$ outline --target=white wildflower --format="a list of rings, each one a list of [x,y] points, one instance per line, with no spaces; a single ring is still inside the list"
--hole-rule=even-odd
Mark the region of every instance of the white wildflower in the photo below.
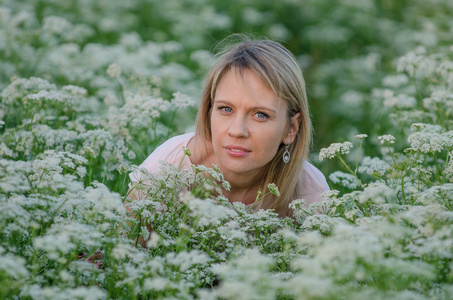
[[[87,96],[87,91],[85,88],[73,85],[67,85],[62,87],[62,90],[67,92],[73,95],[82,96]]]
[[[190,58],[192,60],[196,62],[201,66],[206,69],[208,69],[216,62],[215,58],[210,51],[200,49],[195,51],[191,53]]]
[[[51,33],[60,34],[67,32],[72,29],[72,24],[65,19],[61,17],[53,16],[48,16],[50,17],[45,17],[43,21],[43,25],[42,29],[47,32]]]
[[[303,221],[302,227],[308,230],[317,230],[321,233],[325,235],[329,235],[332,231],[334,227],[340,224],[345,224],[346,221],[342,218],[336,218],[328,216],[323,214],[318,214],[320,215],[316,215],[308,216],[304,222]]]
[[[27,98],[31,100],[41,100],[39,99],[51,100],[59,102],[63,102],[65,100],[63,94],[59,91],[40,91],[37,93],[28,95]]]
[[[350,151],[353,146],[354,145],[350,142],[347,141],[343,143],[335,143],[331,144],[328,148],[322,148],[319,154],[319,160],[321,161],[326,158],[331,159],[338,155],[343,154],[349,154]]]
[[[178,267],[181,272],[184,272],[192,268],[197,265],[204,265],[211,262],[211,258],[206,254],[200,251],[195,250],[191,250],[190,252],[183,251],[178,253],[170,252],[165,255],[165,260],[169,265],[173,266]]]
[[[116,106],[120,104],[121,103],[120,100],[118,100],[115,96],[109,95],[110,96],[106,96],[103,101],[104,101],[104,103],[108,106]]]
[[[297,210],[302,208],[306,208],[306,201],[303,199],[295,199],[289,204],[289,208],[294,209],[292,210]]]
[[[410,96],[405,94],[394,95],[394,91],[386,90],[384,93],[384,106],[389,107],[406,108],[410,108],[415,107],[415,106],[417,102],[415,98],[415,97]]]
[[[357,134],[359,135],[355,135],[355,139],[356,138],[361,140],[366,138],[369,136],[366,134]]]
[[[130,150],[127,152],[127,157],[131,160],[135,159],[136,155],[136,153],[134,151]]]
[[[114,220],[118,218],[118,216],[122,216],[126,214],[126,210],[123,203],[122,199],[119,194],[112,192],[103,184],[94,182],[92,187],[86,188],[84,192],[79,195],[80,199],[85,199],[89,205],[86,209],[80,208],[81,212],[85,213],[88,218],[99,219],[101,216],[106,219],[110,219]]]
[[[361,210],[359,209],[352,209],[354,210],[350,210],[345,213],[345,217],[350,220],[355,221],[353,220],[357,217],[355,216],[363,216],[363,214]]]
[[[289,208],[293,210],[293,213],[294,217],[299,224],[302,224],[305,220],[306,218],[309,214],[309,210],[307,206],[306,201],[303,199],[297,199],[293,201],[289,204]]]
[[[0,245],[0,272],[2,272],[2,276],[6,276],[7,281],[9,277],[15,280],[19,280],[25,277],[28,277],[29,273],[25,266],[26,262],[24,258],[16,256],[10,253],[4,253],[4,249]]]
[[[25,286],[21,293],[21,296],[28,296],[33,299],[59,299],[64,300],[77,299],[96,300],[107,299],[107,292],[99,287],[95,286],[90,286],[88,287],[82,286],[71,288],[64,289],[57,286],[43,287],[37,284],[34,284],[29,286]]]
[[[393,135],[387,134],[389,135],[386,135],[378,136],[378,139],[382,145],[383,144],[386,142],[392,144],[394,143],[396,139],[395,138]]]
[[[291,32],[285,25],[281,23],[276,23],[278,24],[270,24],[267,33],[270,38],[277,40],[287,40],[290,38],[291,38],[292,33]]]
[[[177,92],[173,94],[173,99],[171,100],[172,106],[173,104],[175,108],[180,108],[184,109],[191,106],[194,106],[195,102],[192,99],[192,98],[179,92]]]
[[[118,243],[112,250],[112,255],[114,259],[121,260],[127,258],[132,258],[135,254],[137,252],[137,248],[129,244],[122,243]]]
[[[248,24],[252,25],[257,25],[265,23],[267,18],[265,14],[252,7],[246,7],[246,8],[242,10],[241,16],[247,23]]]
[[[333,200],[337,198],[337,197],[340,193],[340,191],[336,190],[331,190],[327,191],[321,194],[321,196],[322,196],[324,200]]]
[[[276,293],[280,284],[272,275],[270,269],[274,263],[271,257],[260,253],[259,249],[253,248],[251,249],[246,249],[244,254],[229,260],[225,263],[219,264],[214,264],[211,268],[213,273],[222,279],[222,284],[212,292],[212,297],[216,299],[220,298],[231,299],[275,299],[277,295]]]
[[[392,88],[396,88],[404,85],[408,83],[409,82],[409,78],[404,74],[398,74],[394,75],[388,75],[384,77],[382,81],[383,85]]]
[[[30,190],[31,188],[30,183],[28,179],[28,174],[32,172],[32,163],[24,161],[15,161],[0,159],[0,188],[3,192],[7,193],[11,192],[16,193],[22,193]]]
[[[444,170],[444,174],[448,177],[446,178],[450,178],[451,179],[449,180],[453,182],[453,152],[452,150],[449,154],[449,160],[447,165]]]
[[[220,225],[223,220],[229,219],[232,217],[237,216],[237,213],[233,210],[226,207],[222,205],[217,204],[211,199],[205,199],[203,200],[195,198],[188,201],[187,205],[190,210],[190,214],[198,219],[198,226]]]
[[[194,195],[190,192],[184,191],[180,193],[179,198],[179,199],[182,203],[187,204],[191,201],[195,199],[196,199]]]
[[[267,185],[267,189],[268,189],[270,193],[278,197],[280,196],[280,193],[278,187],[273,183],[271,183]]]
[[[415,132],[418,131],[422,130],[426,128],[428,124],[422,123],[413,123],[411,126],[411,130]],[[439,131],[440,127],[438,126],[437,125],[435,132]],[[431,127],[431,129],[434,129],[434,127]]]
[[[341,95],[340,99],[342,102],[343,103],[349,107],[357,107],[357,106],[362,104],[364,100],[364,96],[363,94],[353,90],[350,90]]]
[[[358,169],[358,172],[363,173],[367,173],[371,175],[377,175],[382,176],[386,174],[391,167],[388,163],[381,159],[377,157],[372,158],[368,156],[366,156],[362,161]]]
[[[424,205],[430,205],[438,203],[442,204],[446,207],[450,206],[450,209],[453,202],[453,183],[447,183],[441,186],[434,186],[419,194],[418,201]]]
[[[0,157],[9,157],[14,158],[18,157],[19,154],[14,151],[7,146],[4,142],[1,142],[0,145]]]
[[[141,37],[138,33],[134,32],[129,32],[127,33],[123,33],[119,41],[120,44],[125,46],[128,50],[136,49],[142,46],[143,42]]]
[[[440,132],[443,130],[441,126],[421,123],[415,123],[410,127],[413,133],[409,135],[408,140],[410,144],[410,150],[415,151],[420,151],[424,153],[435,152],[440,152],[449,144],[450,140],[449,135],[444,135]]]
[[[11,84],[4,89],[1,93],[4,103],[8,104],[15,103],[16,99],[24,97],[29,94],[38,92],[39,91],[50,91],[57,90],[56,84],[52,84],[47,80],[35,77],[32,77],[28,79],[18,78],[17,77],[12,80]]]
[[[377,184],[375,185],[371,185],[365,188],[364,191],[359,194],[358,201],[361,204],[367,204],[367,205],[371,203],[375,204],[392,203],[396,203],[396,192],[392,189],[386,185],[382,184]]]
[[[118,78],[121,74],[121,67],[116,64],[110,64],[107,69],[107,71],[106,71],[109,76],[113,78]]]
[[[453,93],[448,90],[441,89],[433,91],[429,97],[423,99],[423,104],[424,108],[431,111],[436,112],[439,110],[446,110],[446,113],[451,112],[452,112],[453,108]]]
[[[343,186],[350,189],[355,189],[361,186],[360,185],[360,184],[352,174],[346,173],[339,171],[335,171],[329,175],[329,178],[333,183],[342,185]]]
[[[305,272],[297,272],[293,277],[288,280],[286,284],[288,293],[294,297],[291,298],[298,299],[333,299],[339,296],[335,292],[335,285],[333,279],[326,277],[314,276],[310,274],[306,274]],[[303,294],[303,298],[296,298]],[[316,273],[315,270],[312,270],[313,273]]]
[[[73,221],[69,223],[56,223],[52,225],[45,235],[35,238],[34,242],[34,246],[38,249],[45,251],[51,259],[58,260],[66,257],[71,252],[76,250],[82,244],[90,247],[94,247],[98,246],[103,235],[92,227],[91,226]]]
[[[441,134],[441,137],[444,144],[444,147],[448,149],[452,149],[453,147],[453,130],[447,132],[445,132]]]
[[[172,288],[176,288],[172,282],[166,278],[158,277],[154,277],[156,278],[145,278],[143,285],[143,289],[146,291],[163,291],[169,287]]]
[[[147,248],[155,248],[157,247],[160,240],[160,236],[155,232],[152,232],[149,239],[146,244]]]
[[[428,77],[433,75],[436,70],[437,64],[435,57],[426,55],[426,49],[421,46],[412,51],[408,52],[407,54],[401,57],[397,61],[397,72],[406,72],[412,77]]]
[[[225,241],[235,240],[244,242],[248,240],[248,237],[246,233],[242,230],[241,229],[241,224],[235,220],[231,220],[224,224],[224,225],[217,228],[218,233],[221,235],[222,239],[227,240]]]

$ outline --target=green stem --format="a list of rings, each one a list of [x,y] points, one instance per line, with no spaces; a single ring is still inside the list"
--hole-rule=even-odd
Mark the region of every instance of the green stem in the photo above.
[[[426,181],[432,186],[434,186],[433,182],[427,177],[425,173],[421,172],[423,179],[424,177]]]
[[[391,151],[390,144],[389,142],[386,142],[387,146],[388,149],[393,162],[395,167],[398,169],[399,169],[398,165],[395,159],[394,153]]]
[[[413,160],[412,164],[408,167],[406,171],[401,178],[401,188],[403,200],[403,202],[406,206],[406,203],[407,205],[406,198],[404,190],[404,179],[410,171],[411,170],[413,165],[417,162],[418,158],[421,156],[421,152],[419,152],[417,157]]]
[[[401,180],[401,187],[403,202],[405,206],[407,204],[406,199],[406,197],[404,189],[404,177],[402,177]]]
[[[136,234],[134,231],[135,239],[136,237],[135,243],[135,247],[139,246],[138,245],[141,233],[142,219],[141,214],[143,210],[138,214],[138,224],[136,224],[137,232]]]
[[[417,156],[413,161],[411,165],[410,165],[406,171],[403,176],[403,178],[407,176],[408,172],[409,173],[413,166],[417,161],[421,155],[423,153],[419,152]]]
[[[89,165],[90,167],[89,173],[88,176],[88,183],[87,181],[86,186],[87,186],[92,182],[93,168],[94,170],[93,164],[94,158],[95,157],[91,156]]]
[[[364,186],[360,180],[357,176],[355,172],[353,172],[351,168],[349,166],[342,158],[340,155],[336,155],[343,164],[347,171],[351,173],[355,178],[361,187],[362,188],[364,188]]]
[[[450,158],[451,155],[453,158],[453,150],[450,156],[450,153],[451,149],[447,149],[447,152],[445,161],[445,165],[444,169],[446,169],[448,165]]]
[[[116,82],[119,88],[119,92],[121,101],[121,105],[125,105],[126,103],[124,93],[124,89],[122,84],[120,83],[119,78],[116,78]]]
[[[359,161],[360,159],[361,150],[363,142],[363,139],[361,139],[360,144],[358,151],[357,161],[356,162],[356,166],[354,172],[355,173],[357,173]]]
[[[123,198],[123,203],[124,203],[131,192],[136,188],[135,185],[132,185],[132,188],[128,190],[128,192],[126,194]]]
[[[417,82],[418,82],[416,76],[416,67],[417,66],[413,65],[414,67],[414,84],[416,88],[418,96],[419,96],[420,101],[422,101],[423,97],[422,98],[421,92],[419,86]]]
[[[436,169],[438,181],[439,181],[440,185],[443,185],[442,174],[442,172],[437,162],[437,157],[435,153],[432,154],[434,158],[434,162]]]

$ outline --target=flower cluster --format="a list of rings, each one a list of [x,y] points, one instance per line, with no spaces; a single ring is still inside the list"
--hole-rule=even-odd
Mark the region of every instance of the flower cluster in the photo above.
[[[353,144],[350,142],[344,142],[342,143],[334,143],[329,146],[329,147],[321,149],[319,155],[319,160],[321,161],[327,158],[330,159],[342,154],[348,154],[353,147]]]
[[[383,135],[378,137],[378,141],[379,140],[381,144],[387,143],[391,144],[395,143],[395,137],[393,135],[387,134],[388,135]]]

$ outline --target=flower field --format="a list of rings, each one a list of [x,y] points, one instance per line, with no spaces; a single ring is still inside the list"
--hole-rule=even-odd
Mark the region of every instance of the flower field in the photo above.
[[[453,299],[453,21],[453,2],[449,0],[337,0],[231,1],[209,0],[116,0],[30,1],[4,0],[0,2],[0,299]],[[241,202],[232,204],[216,190],[229,186],[218,169],[196,166],[191,174],[165,163],[158,174],[142,174],[147,179],[132,186],[133,191],[147,195],[146,200],[128,201],[129,174],[161,143],[173,135],[193,131],[204,75],[215,59],[216,44],[231,33],[241,32],[264,36],[279,41],[295,54],[304,73],[315,131],[310,161],[324,173],[331,188],[323,202],[306,207],[302,198],[291,203],[296,218],[279,219],[274,212],[261,210],[252,214]],[[91,264],[85,258],[100,251],[104,256]],[[146,249],[139,244],[139,237],[149,237]],[[278,193],[278,187],[270,185],[267,192]]]

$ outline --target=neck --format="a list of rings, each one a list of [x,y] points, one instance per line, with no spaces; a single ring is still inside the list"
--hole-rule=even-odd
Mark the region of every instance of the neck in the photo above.
[[[231,187],[229,191],[225,190],[223,190],[223,194],[228,198],[230,202],[241,202],[247,205],[254,203],[256,200],[257,195],[259,186],[257,184],[243,187],[238,187],[233,184],[230,182]]]

